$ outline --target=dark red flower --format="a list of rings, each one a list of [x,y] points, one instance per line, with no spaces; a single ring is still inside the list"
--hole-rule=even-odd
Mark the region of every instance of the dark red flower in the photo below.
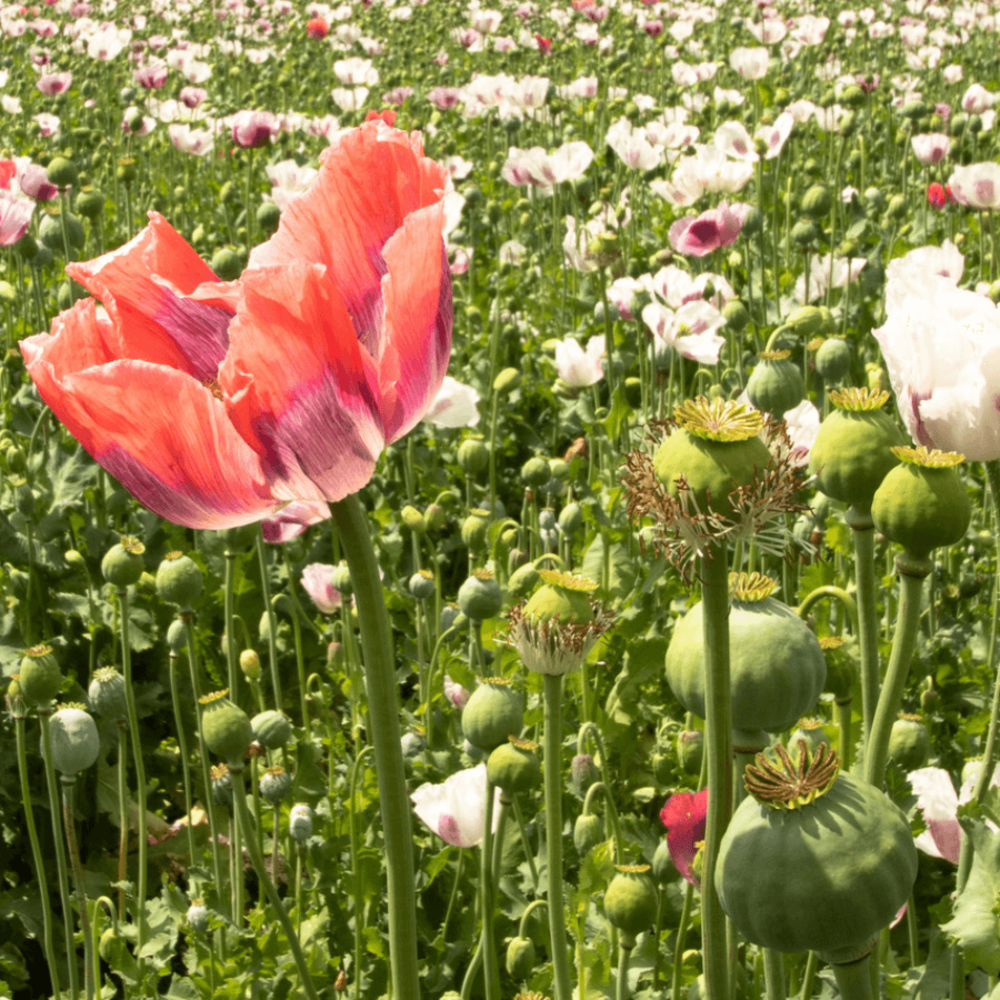
[[[552,44],[550,39],[544,37],[538,34],[534,36],[540,52],[543,55],[547,55],[551,53]]]
[[[307,23],[307,36],[314,39],[322,39],[326,37],[329,31],[329,26],[326,20],[321,17],[317,17],[310,19]]]
[[[708,795],[706,787],[697,793],[681,792],[675,794],[668,799],[660,813],[661,821],[667,829],[667,842],[672,861],[679,872],[685,879],[698,887],[698,883],[691,871],[691,865],[696,853],[696,845],[704,840]]]

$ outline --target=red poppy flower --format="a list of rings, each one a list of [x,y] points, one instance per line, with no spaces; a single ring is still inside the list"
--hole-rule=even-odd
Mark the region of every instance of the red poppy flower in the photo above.
[[[392,109],[385,109],[380,111],[370,110],[366,116],[366,122],[377,120],[381,120],[391,127],[394,125],[396,117],[396,111]]]
[[[551,40],[536,33],[535,40],[539,50],[542,55],[550,55],[552,45]]]
[[[307,23],[307,34],[309,38],[322,39],[326,37],[329,31],[329,26],[326,20],[321,17],[317,17],[310,19]]]
[[[932,182],[927,189],[927,200],[934,208],[939,209],[943,208],[947,201],[947,195],[943,186],[937,182]]]
[[[661,821],[667,828],[667,843],[671,858],[679,873],[688,881],[697,886],[697,882],[691,871],[691,865],[695,856],[697,843],[704,840],[708,797],[708,789],[706,788],[695,794],[687,792],[676,793],[668,799],[660,814]]]
[[[424,157],[419,140],[378,121],[347,132],[321,155],[321,172],[308,192],[286,207],[276,234],[252,252],[249,266],[238,282],[222,283],[163,218],[151,212],[149,226],[125,246],[91,262],[68,265],[69,274],[103,301],[108,317],[99,316],[93,299],[81,301],[55,319],[51,332],[21,341],[22,355],[43,399],[92,455],[147,507],[173,522],[195,528],[219,528],[258,521],[291,500],[336,501],[365,486],[384,447],[414,426],[436,397],[449,361],[452,313],[450,274],[442,235],[447,169]]]

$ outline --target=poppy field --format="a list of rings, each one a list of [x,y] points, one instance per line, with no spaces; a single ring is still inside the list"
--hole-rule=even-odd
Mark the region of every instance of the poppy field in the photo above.
[[[579,0],[372,0],[335,4],[282,0],[51,0],[0,6],[0,642],[0,1000],[169,997],[175,1000],[627,1000],[1000,1000],[1000,649],[1000,274],[998,270],[1000,10],[995,3]]]

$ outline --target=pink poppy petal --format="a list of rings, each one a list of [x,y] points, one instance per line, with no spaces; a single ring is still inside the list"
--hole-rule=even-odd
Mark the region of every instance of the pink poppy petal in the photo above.
[[[209,267],[161,215],[151,211],[149,225],[124,246],[91,261],[67,264],[67,273],[103,302],[113,323],[114,353],[118,356],[172,367],[202,380],[214,378],[226,351],[231,312],[217,306],[191,300],[187,296],[202,283],[218,281]]]
[[[443,204],[409,214],[398,232],[386,243],[383,253],[389,272],[383,283],[385,318],[382,355],[378,362],[382,417],[388,442],[396,440],[412,428],[422,417],[436,397],[447,370],[451,350],[452,296],[447,254],[442,237]]]
[[[366,485],[385,443],[376,390],[378,376],[371,358],[359,343],[347,309],[322,266],[299,261],[283,266],[247,270],[241,280],[243,296],[230,329],[230,350],[218,376],[229,403],[229,415],[239,433],[257,451],[273,491],[283,499],[338,500]],[[281,350],[275,350],[276,337],[280,339]]]

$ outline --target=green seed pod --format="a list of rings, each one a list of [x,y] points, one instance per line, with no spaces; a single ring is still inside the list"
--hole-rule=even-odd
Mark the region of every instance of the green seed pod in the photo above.
[[[304,844],[313,835],[313,812],[309,805],[304,803],[298,803],[292,807],[289,817],[289,831],[292,837],[300,844]]]
[[[267,710],[254,716],[251,721],[252,739],[266,749],[277,749],[285,746],[291,738],[292,730],[289,720],[282,712],[274,710]]]
[[[117,928],[113,926],[108,928],[103,932],[99,941],[98,951],[102,959],[114,968],[120,960],[122,953],[125,949],[125,944]]]
[[[158,567],[155,580],[157,592],[162,599],[179,606],[183,610],[187,610],[202,592],[203,584],[203,576],[201,570],[189,557],[178,551],[167,553]]]
[[[509,944],[506,955],[506,968],[509,975],[519,981],[527,979],[534,969],[536,962],[536,951],[533,942],[528,938],[518,936],[512,939]]]
[[[211,258],[210,267],[222,281],[233,281],[238,279],[243,270],[243,262],[238,254],[233,250],[227,247],[223,247],[216,251]]]
[[[963,455],[935,450],[919,447],[896,447],[891,450],[902,461],[884,477],[872,500],[872,519],[881,533],[917,558],[925,559],[934,548],[949,546],[962,540],[971,521],[971,505],[955,466],[965,460]]]
[[[245,712],[227,698],[228,690],[224,689],[198,699],[203,708],[201,723],[202,735],[208,748],[215,756],[222,757],[231,771],[241,770],[243,766],[243,756],[254,737],[251,721]]]
[[[851,701],[853,688],[859,673],[856,655],[852,655],[852,647],[845,647],[844,638],[831,636],[818,639],[827,664],[827,677],[824,689],[833,694],[838,703]]]
[[[408,529],[419,535],[426,533],[428,525],[425,515],[411,505],[405,505],[400,513],[401,519]]]
[[[803,213],[813,219],[819,219],[830,214],[833,202],[831,192],[825,184],[814,184],[807,189],[802,198],[800,208]]]
[[[489,450],[481,435],[470,435],[460,445],[457,452],[457,459],[460,466],[467,476],[471,477],[481,474],[489,464]]]
[[[905,197],[901,194],[895,194],[889,200],[885,214],[891,220],[899,220],[905,216],[907,209]]]
[[[121,674],[112,666],[96,669],[88,689],[88,700],[91,711],[116,722],[127,718],[127,700],[125,682]]]
[[[713,401],[700,396],[696,401],[683,403],[674,410],[674,417],[680,425],[658,448],[652,461],[656,477],[676,499],[682,494],[678,481],[684,479],[690,497],[702,512],[712,511],[728,517],[733,513],[728,496],[739,487],[749,485],[758,473],[762,473],[771,460],[769,449],[757,435],[763,426],[763,415],[740,404],[720,399]]]
[[[588,754],[577,754],[571,760],[571,776],[574,786],[579,793],[583,794],[596,782],[601,778],[592,756]]]
[[[25,651],[19,666],[19,682],[22,695],[28,704],[34,706],[45,706],[57,696],[61,687],[63,678],[56,658],[50,646],[39,645]]]
[[[689,775],[696,775],[700,773],[704,751],[704,733],[699,730],[691,730],[678,733],[676,748],[678,757],[682,770]]]
[[[611,880],[605,893],[604,909],[607,920],[623,934],[623,947],[654,923],[656,916],[658,899],[655,884],[649,875],[650,865],[617,866],[617,873]]]
[[[819,746],[825,744],[829,745],[829,741],[823,729],[823,720],[815,718],[800,719],[797,726],[792,733],[788,743],[793,749],[798,747],[800,740],[804,742],[809,753],[814,755]]]
[[[513,391],[519,387],[522,378],[520,370],[513,368],[505,368],[494,378],[493,389],[497,394],[502,395]]]
[[[487,753],[507,742],[510,735],[519,735],[523,724],[523,709],[521,696],[510,687],[510,681],[503,678],[482,678],[462,712],[462,724],[463,734],[470,744]]]
[[[672,881],[676,873],[666,839],[662,839],[655,851],[651,867],[651,873],[654,880],[661,887]]]
[[[49,722],[51,740],[52,764],[56,770],[65,775],[75,775],[93,765],[99,756],[100,742],[96,725],[93,719],[81,706],[66,706],[53,713]],[[41,754],[45,755],[43,739]]]
[[[233,797],[234,793],[231,776],[227,765],[222,764],[210,767],[211,793],[213,802],[220,807],[229,808],[233,807]]]
[[[489,569],[475,569],[473,573],[461,586],[458,593],[458,604],[463,613],[474,621],[484,621],[498,614],[503,602],[502,590]]]
[[[815,243],[819,236],[819,231],[812,219],[807,218],[799,220],[791,229],[790,234],[791,240],[800,247],[807,247]]]
[[[570,536],[575,534],[583,527],[583,513],[581,505],[575,501],[565,505],[558,518],[558,525],[562,532]]]
[[[486,549],[490,519],[490,513],[484,509],[476,508],[471,510],[461,525],[460,533],[463,542],[467,548],[474,552],[480,552]]]
[[[541,774],[540,762],[537,753],[538,745],[528,740],[524,740],[509,734],[507,743],[499,745],[491,752],[487,762],[487,773],[489,780],[507,796],[529,791],[538,785]]]
[[[175,618],[171,623],[167,630],[166,637],[166,643],[169,651],[175,654],[179,653],[185,649],[187,645],[187,629],[184,621],[179,618]]]
[[[811,337],[822,332],[828,321],[827,315],[822,307],[807,305],[796,308],[786,319],[782,325],[783,330],[803,339]]]
[[[551,570],[539,570],[539,575],[544,581],[543,586],[528,600],[523,609],[524,619],[535,624],[550,621],[556,617],[561,623],[588,624],[596,619],[590,595],[598,587],[595,582],[582,577]]]
[[[816,369],[825,382],[829,383],[841,381],[849,372],[852,360],[852,351],[847,342],[841,338],[830,338],[824,342],[817,352],[815,357]]]
[[[265,233],[269,235],[274,233],[277,229],[279,225],[281,212],[279,206],[272,201],[262,203],[256,213],[256,220],[258,224]]]
[[[426,600],[433,596],[436,590],[436,586],[433,573],[428,570],[420,570],[411,576],[408,582],[408,588],[411,594],[418,600]]]
[[[725,320],[727,328],[737,333],[742,332],[747,326],[749,322],[749,314],[743,303],[738,299],[729,299],[722,311],[722,315]]]
[[[548,462],[542,457],[536,456],[526,461],[521,470],[521,478],[529,488],[536,489],[545,485],[552,477]]]
[[[814,706],[825,683],[826,668],[819,642],[803,620],[790,608],[771,597],[776,582],[766,577],[746,573],[730,575],[731,608],[729,618],[732,724],[735,730],[781,732]],[[667,682],[685,709],[703,718],[705,714],[705,660],[703,634],[703,606],[699,602],[676,625],[666,656]]]
[[[828,397],[837,409],[822,422],[810,453],[809,474],[817,476],[818,486],[824,494],[854,507],[863,513],[869,512],[876,491],[888,472],[899,463],[892,449],[905,443],[897,426],[881,408],[889,397],[888,393],[860,389],[832,390]]]
[[[581,858],[596,846],[605,840],[604,826],[602,818],[595,814],[582,814],[575,820],[573,835],[574,844]]]
[[[930,756],[930,736],[919,715],[900,713],[891,730],[888,748],[888,756],[907,772],[923,767]]]
[[[256,651],[248,648],[241,651],[239,658],[239,664],[241,671],[249,681],[258,681],[262,673],[262,668],[260,658]]]
[[[260,779],[259,788],[261,796],[272,805],[276,805],[283,801],[291,790],[292,782],[290,776],[283,767],[277,766],[266,768]]]
[[[50,162],[46,170],[47,181],[61,189],[73,186],[77,183],[78,173],[76,166],[68,158],[61,156],[56,156]]]
[[[48,249],[58,253],[64,252],[65,246],[62,221],[58,212],[49,212],[42,220],[39,226],[39,237],[41,241]],[[71,249],[80,249],[85,241],[85,235],[82,223],[78,217],[66,212],[66,235]]]
[[[146,548],[140,541],[129,536],[122,536],[121,542],[113,546],[102,559],[101,568],[104,579],[118,589],[123,589],[138,582],[144,570],[144,561],[142,556]]]
[[[28,707],[20,685],[19,674],[13,674],[10,679],[6,693],[6,704],[11,717],[15,719],[27,719]]]
[[[791,359],[791,351],[770,351],[759,354],[760,360],[747,382],[746,390],[751,403],[764,413],[771,413],[775,420],[782,421],[786,412],[799,405],[805,397],[805,386],[800,369]]]
[[[744,775],[749,794],[734,814],[722,840],[714,881],[723,910],[748,941],[789,954],[814,950],[826,962],[851,962],[866,953],[878,932],[887,926],[910,895],[917,870],[917,854],[909,824],[903,814],[880,790],[841,772],[836,755],[823,747],[809,761],[797,763],[779,746],[772,761],[760,753]]]

